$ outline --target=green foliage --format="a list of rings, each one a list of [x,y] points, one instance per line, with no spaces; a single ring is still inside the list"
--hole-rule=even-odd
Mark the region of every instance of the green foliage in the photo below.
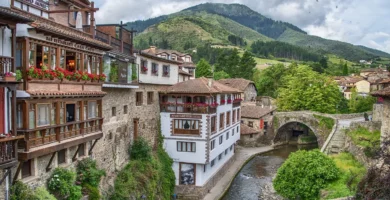
[[[101,194],[100,196],[99,189],[97,187],[87,184],[83,184],[83,186],[82,190],[84,194],[88,194],[89,196],[89,200],[100,200],[101,198]]]
[[[290,71],[282,64],[277,64],[262,70],[256,70],[254,73],[253,79],[258,90],[258,94],[260,94],[263,96],[270,96],[274,98],[278,97],[278,89],[282,84],[283,86],[283,82],[282,78]]]
[[[352,89],[352,92],[351,97],[348,103],[349,111],[352,113],[359,113],[369,111],[371,111],[373,107],[377,100],[375,97],[369,96],[365,97],[361,96],[359,96],[355,89]]]
[[[78,176],[77,179],[82,185],[86,184],[90,185],[94,187],[98,187],[102,176],[106,174],[104,170],[102,170],[98,169],[96,165],[96,161],[90,158],[86,158],[78,162],[77,167],[77,172]]]
[[[217,71],[219,72],[215,72],[214,75],[214,80],[217,80],[230,78],[230,75],[228,74],[224,71]]]
[[[42,200],[56,200],[56,198],[51,194],[47,191],[45,187],[39,187],[34,191],[34,195],[35,195],[37,199]]]
[[[313,71],[309,67],[305,66],[299,66],[294,68],[283,78],[282,82],[284,85],[278,89],[277,105],[279,110],[284,111],[311,110],[326,113],[337,113],[337,106],[341,100],[341,97],[339,89],[336,83],[330,78],[326,76]]]
[[[23,73],[19,70],[16,70],[16,78],[15,76],[16,81],[21,81],[23,77],[22,74]]]
[[[132,66],[132,78],[131,76],[132,80],[133,81],[137,80],[137,76],[138,70],[137,72],[137,67],[134,63]]]
[[[33,191],[26,185],[19,181],[16,181],[12,187],[11,186],[10,193],[11,193],[10,198],[12,200],[22,200],[26,199],[33,200],[39,200],[33,193]]]
[[[47,182],[47,186],[50,193],[54,195],[57,199],[64,200],[78,200],[82,197],[81,188],[80,186],[75,186],[76,175],[75,173],[69,170],[62,168],[56,168],[50,177]]]
[[[197,78],[202,77],[207,77],[212,76],[212,71],[211,66],[205,59],[201,59],[197,64],[197,68],[196,69],[195,74]]]
[[[319,194],[320,190],[326,187],[330,183],[337,180],[339,171],[334,161],[318,150],[308,151],[303,150],[292,153],[278,170],[276,177],[273,182],[273,186],[278,193],[285,198],[292,199],[319,199]]]
[[[118,68],[117,64],[114,63],[116,62],[111,62],[110,72],[109,77],[110,82],[118,82]]]
[[[366,156],[371,157],[373,157],[380,148],[380,139],[381,135],[380,130],[369,131],[369,130],[363,127],[358,127],[357,129],[349,130],[346,133],[352,140],[355,145],[359,146],[364,148],[364,152]]]
[[[174,193],[175,183],[175,175],[172,169],[173,161],[165,151],[162,144],[163,140],[161,133],[160,132],[157,147],[157,151],[153,153],[149,160],[141,159],[132,159],[119,173],[115,182],[114,191],[109,200],[136,199],[143,195],[146,195],[147,199],[171,199],[172,194]]]
[[[335,161],[336,165],[340,170],[340,175],[338,180],[330,184],[325,188],[323,193],[326,194],[322,199],[334,199],[343,197],[352,196],[355,194],[358,184],[365,174],[366,170],[364,166],[356,160],[352,154],[343,152],[338,154],[330,156]]]
[[[238,68],[238,72],[234,73],[237,75],[234,77],[238,77],[250,80],[253,78],[253,73],[256,66],[256,62],[253,57],[251,53],[249,51],[245,51],[240,61]]]
[[[141,138],[137,138],[134,142],[133,145],[130,146],[129,150],[130,158],[133,160],[146,160],[146,161],[151,159],[151,148],[148,143],[144,138],[140,137]]]
[[[349,75],[349,72],[347,63],[346,62],[343,66],[343,75],[345,76]]]
[[[239,75],[239,65],[241,60],[237,49],[234,49],[230,51],[223,51],[217,56],[215,66],[216,71],[220,71],[223,70],[233,78],[238,77]]]
[[[327,117],[314,114],[313,116],[317,119],[319,120],[319,126],[327,129],[330,130],[332,129],[335,123],[335,120],[331,118]]]

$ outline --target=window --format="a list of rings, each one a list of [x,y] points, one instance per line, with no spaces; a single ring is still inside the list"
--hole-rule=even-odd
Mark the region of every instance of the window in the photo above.
[[[214,132],[216,132],[216,116],[212,116],[211,119],[211,130],[212,134]]]
[[[180,167],[179,165],[180,171],[180,179],[179,183],[182,185],[195,185],[196,179],[196,175],[195,170],[196,172],[196,166],[195,164],[185,163],[180,163]]]
[[[141,67],[140,65],[141,70],[140,68],[141,73],[146,74],[147,74],[148,69],[147,62],[146,60],[141,60]]]
[[[97,117],[97,102],[95,101],[88,101],[88,119],[92,119]]]
[[[141,92],[136,92],[136,106],[141,106],[143,103],[143,93]]]
[[[58,165],[65,163],[66,163],[66,149],[61,149],[63,150],[58,151],[57,156]]]
[[[50,125],[50,111],[49,113],[50,104],[37,104],[37,126],[45,126]]]
[[[234,144],[230,146],[230,151],[234,150],[233,149],[233,146]]]
[[[189,72],[192,76],[193,78],[195,76],[194,69],[188,69],[188,74]]]
[[[232,136],[234,136],[235,130],[233,127],[232,132]]]
[[[232,121],[233,125],[236,121],[236,110],[233,110]]]
[[[253,128],[253,122],[252,121],[248,121],[248,126]]]
[[[226,102],[225,98],[225,94],[221,94],[221,100],[220,105],[224,105]]]
[[[226,122],[227,126],[230,126],[230,116],[231,112],[229,112],[231,111],[227,112],[226,117]]]
[[[225,150],[225,155],[229,154],[228,153],[228,149]]]
[[[163,76],[165,77],[169,77],[170,75],[170,66],[168,65],[163,65]]]
[[[199,125],[199,120],[195,120],[179,119],[175,119],[174,122],[174,134],[196,134],[196,135],[200,134]]]
[[[180,152],[196,152],[196,143],[194,142],[177,142],[177,151]]]
[[[211,149],[212,151],[215,147],[215,140],[212,140],[211,143],[210,147],[211,145]]]
[[[219,144],[222,144],[223,142],[223,136],[222,134],[219,138]]]
[[[66,104],[66,122],[71,122],[75,121],[75,104]],[[54,106],[55,105],[51,106],[54,107]]]
[[[222,159],[222,154],[223,156],[222,152],[220,155],[219,153],[218,160],[220,160]]]
[[[250,138],[253,138],[253,134],[250,134]]]
[[[237,121],[240,121],[241,117],[240,119],[240,109],[237,109]]]
[[[32,172],[31,168],[32,164],[31,158],[30,160],[28,160],[24,162],[23,161],[21,176],[22,174],[22,178],[24,178],[32,176]]]
[[[215,160],[214,158],[211,162],[211,166],[212,168],[215,164]]]
[[[21,42],[17,42],[16,45],[16,54],[15,58],[16,64],[16,69],[18,70],[22,70],[23,56],[22,51],[23,53],[23,43]]]
[[[116,107],[112,107],[112,117],[116,116]]]
[[[273,113],[273,112],[271,112],[270,114],[272,117]]]
[[[158,76],[158,64],[154,63],[152,63],[152,74]]]
[[[229,132],[230,131],[226,132],[226,140],[230,139],[229,138]]]
[[[153,104],[153,98],[154,92],[148,92],[147,95],[147,103],[148,105]]]
[[[23,128],[23,112],[22,105],[23,104],[19,103],[17,105],[17,118],[16,116],[17,123],[16,121],[17,125],[17,128],[21,128],[19,129]]]
[[[237,133],[239,133],[239,126],[237,126]]]
[[[129,113],[128,112],[128,105],[126,105],[123,107],[124,113],[125,114]]]
[[[85,156],[85,147],[84,143],[80,144],[79,147],[78,156],[81,157]]]
[[[220,128],[221,130],[224,129],[224,113],[221,113],[220,116]]]
[[[264,122],[264,129],[266,130],[268,127],[268,122]]]

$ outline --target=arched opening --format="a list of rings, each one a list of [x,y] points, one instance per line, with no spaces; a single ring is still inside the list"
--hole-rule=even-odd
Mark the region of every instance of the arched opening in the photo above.
[[[288,122],[280,127],[277,131],[275,135],[275,137],[273,141],[273,144],[278,145],[288,144],[299,145],[317,145],[318,147],[318,139],[315,134],[313,130],[310,127],[303,123],[299,122]]]

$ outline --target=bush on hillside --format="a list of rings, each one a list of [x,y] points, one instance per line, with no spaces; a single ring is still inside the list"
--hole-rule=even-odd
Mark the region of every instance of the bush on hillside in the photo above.
[[[10,193],[11,193],[10,198],[12,200],[20,200],[25,199],[38,200],[34,195],[32,190],[26,185],[23,183],[19,181],[16,181],[12,187],[11,186]]]
[[[76,174],[73,172],[67,169],[61,168],[56,168],[53,172],[49,179],[48,178],[47,184],[49,192],[54,195],[57,199],[64,200],[78,200],[82,197],[81,188],[80,186],[75,185],[76,178]]]
[[[135,160],[149,160],[151,157],[151,148],[146,140],[142,138],[139,138],[134,141],[133,145],[131,145],[129,149],[130,159]]]
[[[77,165],[77,172],[78,176],[77,179],[81,184],[81,185],[88,184],[94,187],[98,187],[102,176],[106,174],[104,170],[102,170],[98,169],[96,165],[96,161],[90,158],[88,158],[81,160]]]
[[[292,199],[319,199],[319,194],[320,190],[326,187],[330,183],[337,180],[339,171],[334,161],[318,150],[308,151],[303,150],[292,153],[284,163],[278,170],[277,175],[273,182],[273,186],[278,193],[285,198]]]

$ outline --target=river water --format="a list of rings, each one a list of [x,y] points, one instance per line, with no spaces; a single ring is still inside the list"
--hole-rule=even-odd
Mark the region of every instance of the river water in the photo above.
[[[286,146],[281,146],[274,150],[270,152],[259,155],[250,160],[235,177],[231,186],[226,194],[223,198],[223,200],[256,200],[260,199],[269,200],[278,200],[282,198],[276,194],[273,188],[272,183],[272,179],[276,174],[277,170],[283,163],[287,158],[291,152],[294,152],[300,149],[313,149],[319,147],[316,145],[304,145],[300,146],[294,145],[284,145]]]

